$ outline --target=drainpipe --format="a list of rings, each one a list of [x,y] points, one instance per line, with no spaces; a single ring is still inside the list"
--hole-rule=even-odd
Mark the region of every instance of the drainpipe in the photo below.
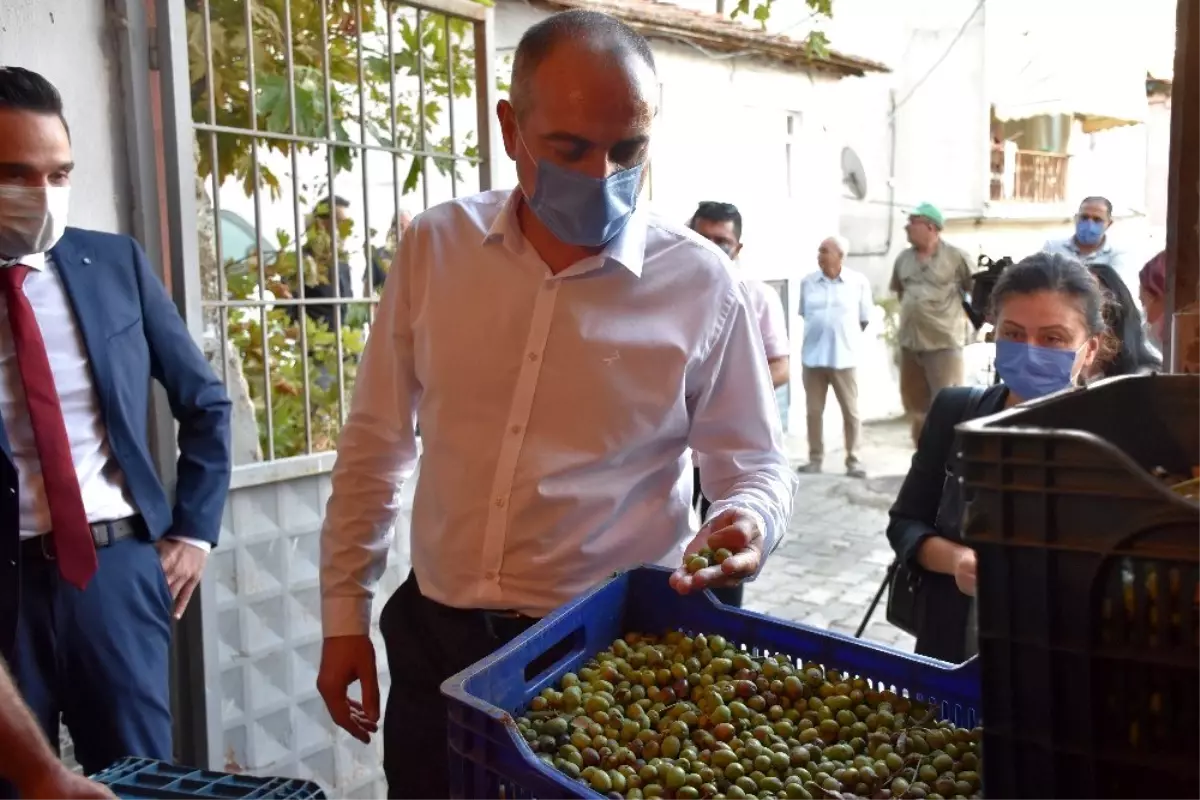
[[[855,257],[881,257],[889,254],[893,243],[895,201],[896,195],[895,182],[897,145],[896,96],[893,89],[889,94],[889,126],[890,144],[888,174],[887,229],[885,243],[881,249],[869,251],[853,252],[847,255]]]

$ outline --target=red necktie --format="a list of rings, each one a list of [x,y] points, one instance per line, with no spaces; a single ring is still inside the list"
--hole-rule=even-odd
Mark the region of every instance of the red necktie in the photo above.
[[[19,369],[24,387],[32,430],[40,463],[46,500],[50,511],[55,556],[63,579],[82,590],[97,570],[97,556],[78,481],[65,422],[44,341],[32,306],[22,287],[31,268],[17,264],[0,269],[0,288],[6,296],[7,308]]]

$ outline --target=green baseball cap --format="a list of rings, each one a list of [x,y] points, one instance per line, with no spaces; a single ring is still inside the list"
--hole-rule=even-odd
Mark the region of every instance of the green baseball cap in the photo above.
[[[944,218],[940,210],[936,207],[928,202],[924,202],[917,206],[914,210],[910,212],[910,217],[922,217],[931,221],[940,231],[944,226]]]

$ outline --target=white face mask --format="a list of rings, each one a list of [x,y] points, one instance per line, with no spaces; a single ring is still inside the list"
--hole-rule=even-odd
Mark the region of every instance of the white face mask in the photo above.
[[[18,258],[37,253],[43,253],[52,248],[62,236],[67,223],[69,199],[69,187],[35,187],[0,185],[0,258]]]

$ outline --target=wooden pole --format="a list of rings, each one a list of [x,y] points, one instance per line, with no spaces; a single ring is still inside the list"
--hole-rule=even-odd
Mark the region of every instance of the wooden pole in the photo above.
[[[1194,0],[1178,0],[1176,51],[1173,82],[1167,228],[1167,312],[1172,315],[1171,334],[1168,338],[1168,362],[1174,372],[1200,372],[1200,5]]]

